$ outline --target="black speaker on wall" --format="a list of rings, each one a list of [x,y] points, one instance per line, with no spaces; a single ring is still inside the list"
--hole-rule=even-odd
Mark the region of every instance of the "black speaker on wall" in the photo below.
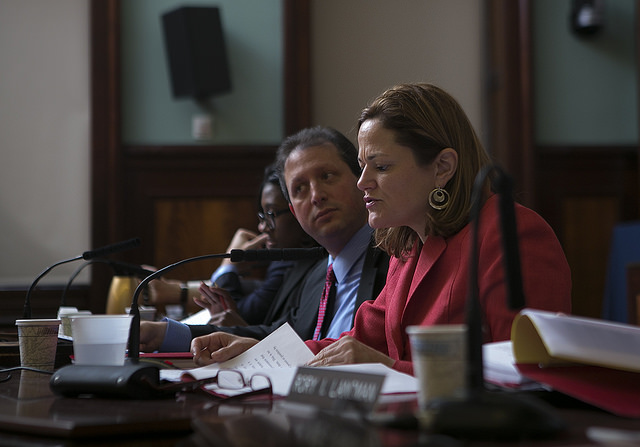
[[[171,81],[173,96],[177,98],[184,97],[190,97],[198,99],[205,99],[231,90],[231,83],[219,7],[181,7],[162,15],[162,21],[167,59]]]

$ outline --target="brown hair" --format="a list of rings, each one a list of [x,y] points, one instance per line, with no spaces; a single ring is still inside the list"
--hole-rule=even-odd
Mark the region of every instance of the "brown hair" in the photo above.
[[[358,130],[365,121],[374,119],[380,122],[383,127],[394,132],[397,143],[411,149],[418,164],[425,165],[432,163],[439,152],[445,148],[452,148],[458,153],[458,164],[456,172],[446,185],[442,186],[450,195],[449,206],[442,210],[431,210],[427,213],[425,234],[446,237],[453,235],[459,231],[468,223],[471,204],[471,196],[475,177],[481,168],[490,163],[490,158],[478,138],[467,116],[456,100],[443,90],[431,84],[421,83],[397,85],[384,92],[362,111],[358,123]],[[376,230],[375,235],[378,245],[390,254],[397,257],[404,257],[411,248],[418,236],[411,228],[403,226]],[[428,199],[425,195],[425,204]]]

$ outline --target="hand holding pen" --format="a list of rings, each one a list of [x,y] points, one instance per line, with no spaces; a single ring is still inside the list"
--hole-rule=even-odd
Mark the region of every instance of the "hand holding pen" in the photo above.
[[[239,314],[235,302],[227,290],[220,288],[215,284],[211,287],[207,286],[206,284],[202,283],[199,289],[201,296],[193,298],[196,304],[210,311],[211,318],[208,324],[214,324],[222,326],[233,326],[237,325],[246,326],[247,324]]]

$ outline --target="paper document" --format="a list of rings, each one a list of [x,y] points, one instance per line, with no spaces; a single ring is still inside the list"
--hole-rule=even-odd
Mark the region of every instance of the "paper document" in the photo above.
[[[285,323],[275,331],[245,352],[227,361],[189,370],[161,370],[161,379],[175,381],[180,380],[183,374],[188,374],[198,380],[214,376],[219,369],[232,369],[245,371],[245,376],[250,375],[249,371],[261,371],[272,369],[278,369],[283,376],[290,374],[292,380],[296,367],[304,364],[313,358],[313,354],[289,324]],[[273,383],[274,389],[277,383]]]
[[[313,353],[287,323],[244,353],[228,361],[188,370],[160,370],[161,379],[174,381],[181,380],[183,375],[187,374],[196,379],[204,379],[214,376],[219,369],[232,369],[240,371],[246,379],[255,374],[268,376],[272,384],[274,394],[283,396],[287,396],[298,367],[303,365],[313,358]],[[412,376],[398,372],[381,364],[355,364],[326,367],[349,371],[384,374],[386,378],[382,390],[382,394],[408,393],[417,392],[417,380]],[[216,389],[217,393],[229,396],[242,393],[247,390],[230,391]],[[216,385],[207,385],[208,389],[213,389]]]
[[[275,331],[258,343],[242,354],[225,362],[218,364],[218,368],[237,369],[254,369],[277,368],[284,368],[302,365],[311,360],[315,356],[288,323],[285,323]]]
[[[525,309],[516,316],[512,328],[512,338],[515,362],[522,375],[555,390],[624,417],[640,418],[640,333],[640,327],[597,319],[560,314],[530,309]]]
[[[569,362],[606,367],[636,372],[640,372],[640,327],[632,325],[591,318],[572,316],[545,311],[525,309],[515,317],[512,329],[512,337],[514,353],[516,363],[532,363],[544,365],[565,364]]]
[[[208,309],[203,309],[181,320],[182,323],[189,325],[204,325],[208,324],[209,320],[211,319],[211,315]]]
[[[483,354],[484,372],[485,380],[492,383],[500,385],[519,385],[525,380],[516,367],[514,359],[511,340],[499,342],[487,343],[483,345]]]

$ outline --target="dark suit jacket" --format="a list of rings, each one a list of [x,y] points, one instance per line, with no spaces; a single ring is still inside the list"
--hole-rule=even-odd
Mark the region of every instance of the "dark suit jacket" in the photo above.
[[[293,261],[271,261],[267,269],[264,279],[259,286],[247,293],[244,288],[247,282],[234,272],[228,272],[221,275],[216,279],[217,286],[227,290],[235,301],[239,313],[249,325],[258,324],[263,322],[266,314],[270,311],[271,306],[283,284],[284,279],[288,271],[292,269],[296,263]]]
[[[289,273],[283,282],[282,291],[276,298],[264,324],[248,326],[218,327],[213,325],[195,326],[190,326],[193,337],[207,334],[216,331],[221,331],[259,339],[263,339],[287,321],[303,340],[311,339],[317,322],[319,302],[321,297],[326,275],[327,259],[317,260],[312,265],[306,264],[306,268],[295,266]],[[384,286],[389,262],[389,258],[387,254],[376,248],[371,243],[367,251],[357,295],[353,319],[356,311],[365,300],[375,299]],[[285,292],[285,287],[289,288],[289,293]]]

